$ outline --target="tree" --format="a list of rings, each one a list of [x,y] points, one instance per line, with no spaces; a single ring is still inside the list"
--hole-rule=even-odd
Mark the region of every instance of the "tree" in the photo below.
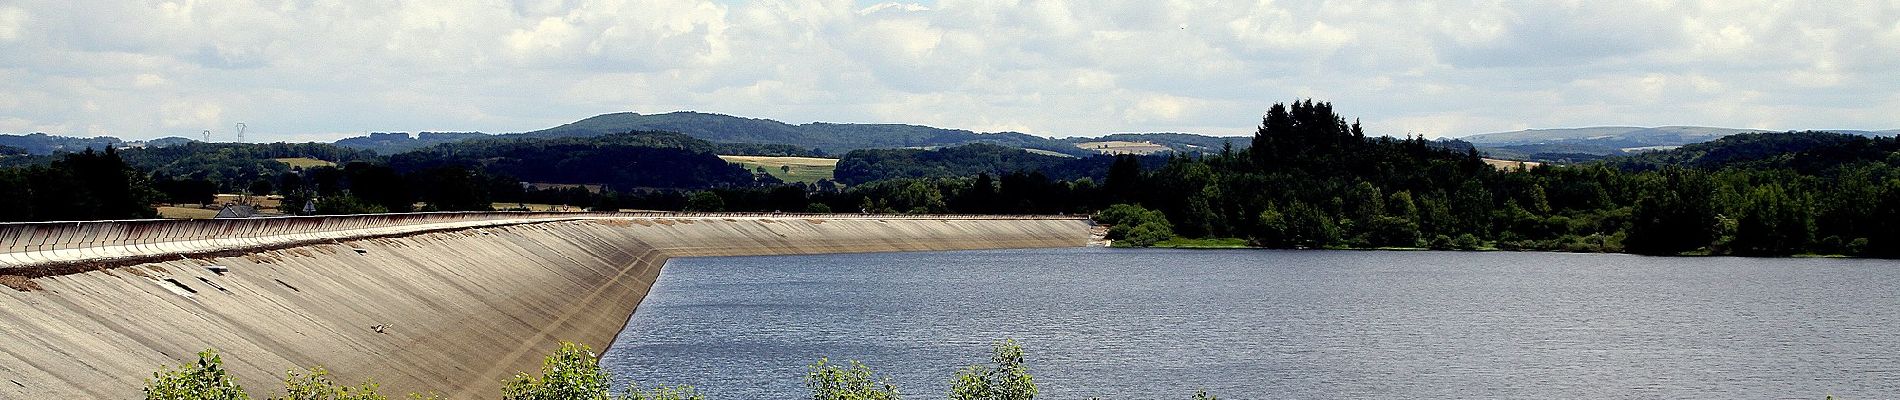
[[[1806,248],[1813,239],[1813,217],[1806,202],[1793,198],[1779,184],[1767,184],[1756,188],[1749,194],[1742,212],[1737,219],[1735,237],[1730,244],[1736,254],[1749,255],[1789,255]]]
[[[689,196],[686,204],[685,211],[706,212],[715,212],[722,211],[725,207],[725,202],[718,194],[708,191],[696,192]]]
[[[1376,217],[1383,215],[1385,211],[1384,197],[1380,189],[1369,182],[1360,182],[1352,188],[1345,198],[1346,202],[1346,214],[1351,220],[1362,222],[1369,221]]]
[[[1131,204],[1117,204],[1097,213],[1093,218],[1099,223],[1110,225],[1106,238],[1116,241],[1116,246],[1145,247],[1174,237],[1173,228],[1163,213]]]
[[[251,183],[247,188],[247,193],[251,195],[264,196],[272,194],[273,186],[269,180],[260,178],[251,182]]]
[[[1716,214],[1709,200],[1711,190],[1707,177],[1699,172],[1673,168],[1662,172],[1660,179],[1649,182],[1635,206],[1625,246],[1629,251],[1640,254],[1669,255],[1679,254],[1706,246],[1715,238]]]
[[[1024,363],[1022,347],[1012,339],[1005,339],[994,344],[990,365],[971,365],[959,371],[952,380],[950,398],[954,400],[1029,400],[1035,397],[1038,390]]]
[[[174,369],[168,368],[155,373],[152,378],[147,379],[143,392],[147,400],[240,400],[249,399],[249,395],[233,379],[222,366],[222,359],[215,350],[206,350],[198,353],[199,360],[194,364],[181,365]]]
[[[705,400],[691,386],[659,387],[644,391],[637,383],[633,384],[624,396],[615,396],[610,392],[613,381],[612,375],[599,367],[597,357],[588,346],[569,342],[562,342],[558,350],[545,358],[539,376],[520,373],[504,382],[502,398],[506,400]]]
[[[554,354],[545,358],[539,376],[520,373],[504,382],[502,399],[513,400],[581,400],[594,399],[603,400],[611,398],[610,389],[612,382],[611,376],[598,367],[596,357],[587,346],[563,341]]]
[[[1139,200],[1139,192],[1143,185],[1142,169],[1138,157],[1131,155],[1117,155],[1108,170],[1104,187],[1108,195],[1107,201],[1112,203],[1121,202],[1134,202]]]
[[[1365,232],[1367,240],[1372,246],[1381,247],[1414,247],[1419,245],[1420,234],[1417,224],[1409,220],[1402,218],[1390,216],[1377,216],[1366,222]]]
[[[1323,248],[1337,244],[1340,238],[1339,229],[1331,217],[1327,216],[1322,210],[1302,202],[1294,202],[1285,211],[1286,236],[1282,240],[1288,245],[1298,248]]]
[[[295,371],[288,371],[285,379],[286,395],[280,400],[387,400],[387,397],[377,393],[378,385],[372,382],[367,382],[355,387],[338,384],[328,378],[329,372],[321,367],[312,367],[307,374],[299,374]]]
[[[352,195],[346,194],[342,195],[325,197],[316,201],[315,208],[315,215],[344,215],[385,213],[390,211],[380,205],[368,203]]]
[[[342,172],[348,184],[351,195],[369,204],[380,206],[386,212],[409,212],[413,210],[414,199],[410,191],[411,185],[394,169],[388,166],[361,162],[354,162],[345,166]]]
[[[422,189],[422,199],[431,211],[492,211],[492,203],[487,186],[487,178],[459,166],[449,166],[420,171],[412,175],[412,181]]]
[[[821,358],[809,367],[805,380],[805,385],[811,392],[811,400],[898,400],[900,396],[896,387],[888,382],[888,378],[876,375],[871,369],[854,360],[849,362],[848,367],[830,363],[828,358]]]

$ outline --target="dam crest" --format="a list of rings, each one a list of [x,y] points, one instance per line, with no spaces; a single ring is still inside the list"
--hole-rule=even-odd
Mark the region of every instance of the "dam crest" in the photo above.
[[[375,379],[387,393],[436,392],[455,399],[497,396],[503,378],[533,369],[561,341],[575,341],[603,350],[617,335],[652,286],[666,260],[677,257],[808,254],[1084,246],[1090,238],[1090,222],[1083,217],[1021,216],[692,213],[480,213],[427,213],[216,220],[147,220],[0,224],[0,285],[0,341],[0,396],[6,398],[133,398],[153,371],[195,359],[198,350],[218,348],[237,381],[259,393],[274,393],[286,371],[322,365],[341,383]]]

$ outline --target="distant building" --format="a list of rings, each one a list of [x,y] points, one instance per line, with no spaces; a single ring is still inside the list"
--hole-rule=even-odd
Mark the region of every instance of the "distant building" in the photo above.
[[[251,218],[256,216],[256,209],[249,205],[232,204],[226,206],[221,209],[214,218],[218,219],[241,218]]]

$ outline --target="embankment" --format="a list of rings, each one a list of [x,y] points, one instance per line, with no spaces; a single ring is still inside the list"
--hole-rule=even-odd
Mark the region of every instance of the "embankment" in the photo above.
[[[390,393],[437,391],[452,398],[496,397],[502,378],[530,370],[563,339],[604,348],[623,327],[669,257],[796,254],[1081,246],[1089,239],[1088,221],[1074,218],[620,214],[467,213],[213,221],[154,221],[0,225],[0,279],[16,289],[0,289],[0,381],[0,398],[132,398],[155,369],[190,360],[198,350],[217,347],[240,382],[259,394],[275,392],[285,371],[321,364],[348,383],[373,377]]]

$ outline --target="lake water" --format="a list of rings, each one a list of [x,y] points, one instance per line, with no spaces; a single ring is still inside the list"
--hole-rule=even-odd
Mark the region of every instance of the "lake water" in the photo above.
[[[986,361],[991,341],[1008,337],[1021,341],[1043,398],[1185,399],[1198,387],[1227,399],[1284,398],[1823,398],[1900,398],[1900,263],[1882,260],[1678,258],[1572,254],[1345,251],[1201,251],[1076,248],[1069,249],[674,259],[601,363],[619,376],[648,384],[691,384],[717,399],[794,399],[808,396],[801,385],[805,367],[821,356],[858,360],[891,377],[909,399],[943,398],[956,368]]]

